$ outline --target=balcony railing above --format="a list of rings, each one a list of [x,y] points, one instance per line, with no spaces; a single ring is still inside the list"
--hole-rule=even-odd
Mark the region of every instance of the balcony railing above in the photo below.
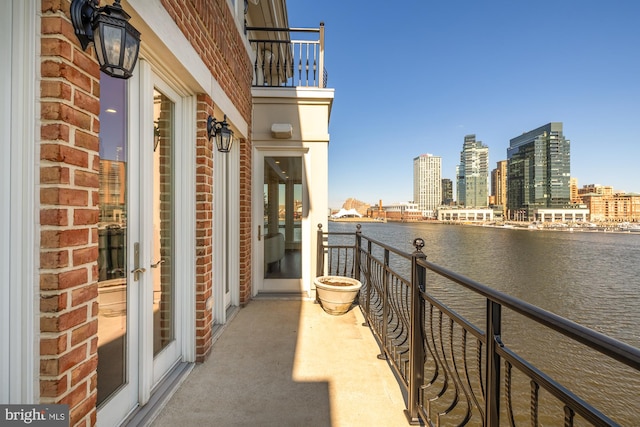
[[[257,37],[248,39],[255,56],[254,61],[254,76],[252,86],[257,87],[314,87],[325,88],[327,84],[327,73],[324,67],[324,23],[320,23],[320,28],[287,28],[247,27],[247,30]],[[292,35],[309,36],[317,33],[317,37],[312,37],[308,40],[293,40]]]

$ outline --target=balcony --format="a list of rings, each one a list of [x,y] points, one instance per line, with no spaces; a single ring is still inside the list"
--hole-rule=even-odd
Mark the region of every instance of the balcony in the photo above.
[[[217,342],[207,363],[197,366],[158,418],[155,425],[247,425],[396,426],[412,424],[431,425],[588,425],[603,426],[632,425],[640,413],[635,386],[640,379],[640,350],[487,287],[427,261],[421,238],[414,241],[416,251],[408,254],[356,232],[352,233],[328,233],[318,228],[318,274],[342,275],[358,278],[363,283],[358,306],[343,316],[327,316],[314,301],[255,299],[237,315]],[[577,377],[588,386],[571,385],[547,372],[547,366],[563,363],[549,358],[563,348],[563,340],[576,347],[581,361],[571,360],[564,376]],[[464,288],[482,308],[470,313],[444,302],[452,286]],[[539,355],[526,347],[528,343],[526,321],[546,332],[549,338]],[[586,354],[597,368],[582,366]],[[450,304],[459,304],[455,297]]]
[[[246,27],[252,36],[249,40],[250,45],[254,54],[254,78],[252,83],[253,87],[311,87],[326,88],[328,76],[324,66],[324,23],[320,23],[319,28],[281,28],[259,27]],[[293,35],[299,39],[292,39]]]

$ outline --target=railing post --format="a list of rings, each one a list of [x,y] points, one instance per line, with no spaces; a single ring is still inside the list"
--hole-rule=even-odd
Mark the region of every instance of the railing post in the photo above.
[[[415,238],[413,244],[416,249],[412,254],[411,285],[410,314],[409,368],[408,383],[408,404],[405,413],[410,424],[420,424],[420,419],[418,414],[419,396],[420,390],[423,384],[424,356],[423,319],[424,305],[421,292],[425,290],[426,271],[424,267],[418,264],[418,261],[426,259],[426,255],[421,251],[425,244],[423,238]]]
[[[378,359],[384,360],[387,358],[386,353],[388,338],[387,332],[388,330],[389,306],[388,298],[389,290],[388,292],[389,277],[390,251],[386,247],[384,250],[384,255],[383,268],[384,270],[382,278],[382,311],[382,332],[381,336],[382,342],[382,353],[378,355]]]
[[[320,222],[317,227],[318,227],[317,234],[317,256],[316,273],[316,277],[324,275],[324,243],[322,225]]]
[[[487,323],[486,330],[486,384],[485,388],[486,392],[485,405],[486,426],[491,427],[497,427],[500,423],[500,358],[496,351],[498,346],[502,346],[501,335],[501,305],[488,299],[487,300],[487,308],[486,319]]]
[[[357,230],[355,236],[355,243],[354,266],[354,277],[356,280],[360,280],[361,272],[360,264],[361,258],[361,240],[362,236],[361,225],[357,223]]]
[[[325,30],[324,26],[324,22],[320,22],[319,33],[319,47],[318,70],[317,76],[318,82],[318,87],[320,88],[324,87],[324,82],[323,84],[324,76],[324,30]]]
[[[364,305],[364,310],[366,314],[365,318],[365,322],[362,326],[369,326],[370,316],[370,304],[372,293],[371,273],[372,261],[372,242],[368,239],[367,254],[367,264],[365,281],[366,285],[366,297]]]

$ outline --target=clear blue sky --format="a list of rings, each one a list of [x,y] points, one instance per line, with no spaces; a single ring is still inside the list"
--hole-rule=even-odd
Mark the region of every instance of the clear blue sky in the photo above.
[[[328,86],[336,89],[330,124],[329,169],[329,206],[337,209],[349,196],[371,204],[413,200],[413,159],[424,152],[442,157],[442,177],[454,180],[464,136],[472,133],[489,147],[490,169],[505,158],[510,139],[549,122],[563,122],[565,137],[571,141],[571,176],[578,178],[578,185],[603,184],[628,192],[640,192],[640,0],[419,0],[396,2],[377,0],[288,0],[289,24],[293,27],[317,27],[320,21],[325,21]]]

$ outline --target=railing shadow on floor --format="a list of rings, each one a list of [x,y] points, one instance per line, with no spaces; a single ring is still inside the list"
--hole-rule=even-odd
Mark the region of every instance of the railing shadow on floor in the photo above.
[[[414,239],[415,252],[409,254],[363,235],[358,224],[356,232],[325,232],[318,224],[317,275],[341,275],[356,278],[363,283],[358,300],[366,320],[382,350],[380,357],[386,357],[408,396],[406,414],[411,424],[442,425],[566,425],[616,426],[618,413],[606,414],[558,380],[520,355],[517,343],[506,345],[502,335],[509,332],[527,336],[527,329],[520,330],[525,320],[556,337],[549,340],[549,349],[564,340],[577,347],[579,353],[592,352],[599,370],[607,370],[614,364],[621,368],[615,371],[620,383],[630,378],[640,379],[640,350],[559,316],[500,292],[428,261],[422,250],[425,243],[421,238]],[[447,287],[463,287],[478,300],[484,301],[482,309],[464,316],[443,302],[436,289],[446,298]],[[523,319],[517,323],[505,321],[505,312]],[[543,350],[543,358],[554,353]],[[599,380],[593,379],[592,386],[597,388]]]

